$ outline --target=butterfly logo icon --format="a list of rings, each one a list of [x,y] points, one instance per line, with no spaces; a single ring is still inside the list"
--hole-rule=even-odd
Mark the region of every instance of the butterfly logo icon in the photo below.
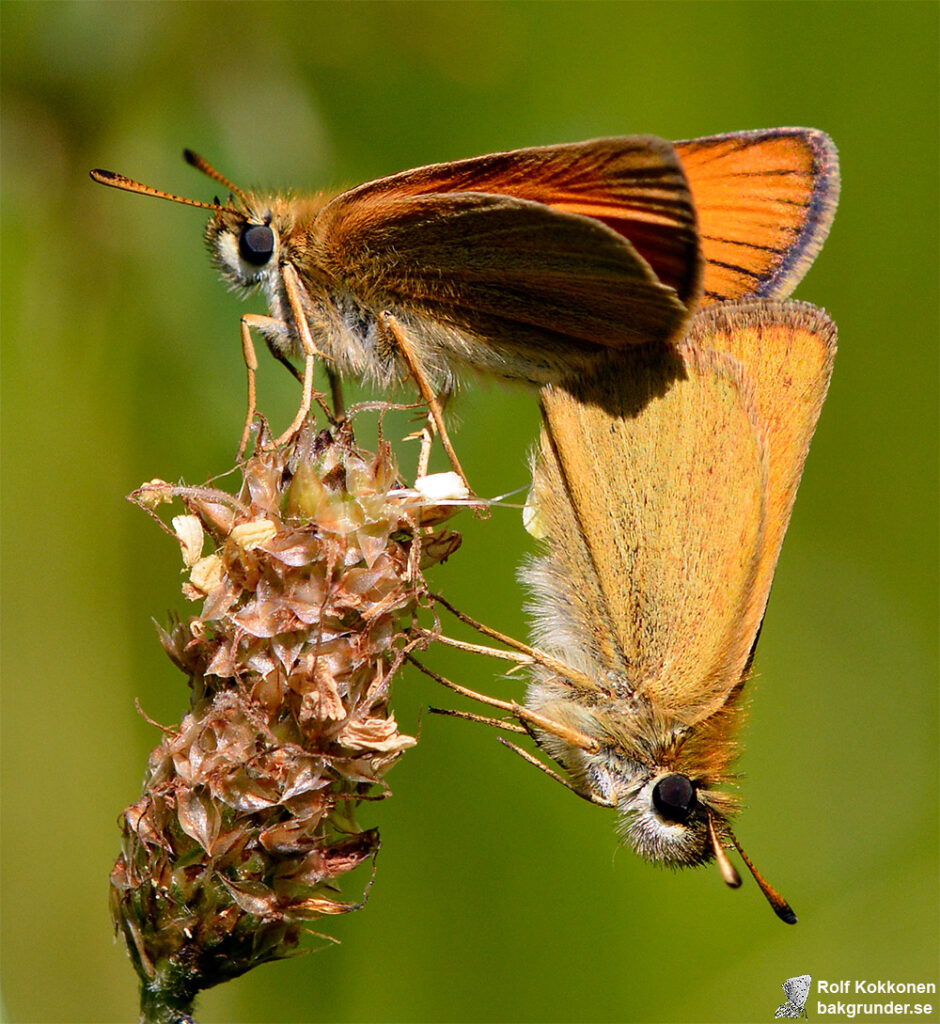
[[[804,1009],[805,1003],[809,993],[811,982],[810,974],[790,978],[782,984],[786,997],[786,1001],[778,1007],[775,1013],[775,1018],[799,1018],[808,1019]]]

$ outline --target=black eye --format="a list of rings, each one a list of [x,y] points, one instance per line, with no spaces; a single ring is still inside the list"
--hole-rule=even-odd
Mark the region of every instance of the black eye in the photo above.
[[[652,795],[654,807],[661,817],[668,821],[678,823],[684,822],[691,814],[695,801],[695,790],[691,782],[686,776],[679,774],[672,774],[664,777],[658,781],[654,787]]]
[[[268,262],[274,252],[274,233],[271,228],[266,225],[251,225],[243,228],[239,237],[239,251],[243,261],[256,266],[262,266]]]

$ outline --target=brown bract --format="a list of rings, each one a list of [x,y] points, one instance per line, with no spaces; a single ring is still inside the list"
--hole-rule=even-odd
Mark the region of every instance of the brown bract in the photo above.
[[[387,445],[374,456],[358,452],[348,434],[308,430],[283,451],[264,451],[244,464],[240,494],[151,482],[132,497],[151,512],[159,502],[180,497],[187,511],[171,521],[188,571],[183,593],[202,604],[200,614],[160,631],[165,650],[191,680],[191,710],[150,755],[144,793],[122,816],[123,848],[111,876],[112,911],[147,993],[160,1004],[187,1006],[196,992],[296,949],[305,922],[361,906],[340,898],[334,882],[378,852],[378,834],[355,823],[356,803],[389,795],[383,774],[416,739],[401,733],[388,706],[389,686],[409,644],[403,631],[426,591],[419,566],[447,557],[459,544],[459,534],[427,528],[447,513],[400,487]]]

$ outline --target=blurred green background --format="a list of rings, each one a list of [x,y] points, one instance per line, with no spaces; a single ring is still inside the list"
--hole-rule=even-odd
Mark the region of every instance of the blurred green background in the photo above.
[[[840,326],[840,355],[780,563],[758,656],[753,706],[744,739],[741,843],[801,916],[795,929],[777,922],[751,881],[729,893],[713,868],[672,875],[617,849],[611,815],[578,800],[508,754],[485,729],[423,713],[448,697],[412,672],[397,683],[397,716],[422,739],[389,776],[395,796],[362,816],[381,828],[383,847],[368,907],[322,927],[343,944],[262,969],[201,998],[199,1021],[742,1021],[771,1019],[787,976],[938,981],[937,751],[937,6],[933,3],[320,3],[2,3],[3,580],[3,1003],[6,1021],[127,1021],[136,1014],[136,980],[107,918],[107,876],[118,847],[117,814],[135,798],[156,731],[135,712],[134,697],[156,721],[177,722],[187,706],[186,682],[161,653],[150,619],[182,608],[178,549],[122,496],[152,476],[196,482],[230,467],[242,423],[244,388],[237,324],[244,307],[217,283],[203,251],[201,213],[94,186],[87,169],[103,165],[181,194],[210,199],[217,187],[182,164],[181,147],[195,147],[238,183],[303,189],[355,183],[412,166],[509,148],[637,131],[675,138],[795,123],[827,129],[842,152],[843,197],[830,240],[796,294],[830,310]],[[461,515],[464,549],[432,577],[461,608],[518,637],[527,631],[515,569],[532,546],[514,510],[497,510],[486,522]],[[471,480],[483,495],[524,485],[538,418],[533,397],[493,385],[464,393],[454,436]],[[442,652],[434,664],[466,685],[511,695],[498,663]],[[260,404],[284,427],[297,400],[288,374],[263,357]]]

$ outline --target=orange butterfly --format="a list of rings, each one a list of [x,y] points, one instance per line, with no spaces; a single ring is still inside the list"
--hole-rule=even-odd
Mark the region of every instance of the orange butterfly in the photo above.
[[[728,822],[737,804],[724,787],[730,782],[742,696],[808,448],[827,390],[835,351],[835,327],[823,312],[805,303],[751,300],[716,305],[699,313],[679,349],[642,346],[611,359],[597,373],[542,390],[543,434],[527,511],[527,526],[548,548],[524,575],[533,589],[536,642],[552,661],[547,668],[537,664],[521,717],[544,750],[568,772],[570,787],[586,799],[619,809],[625,836],[642,856],[675,867],[717,859],[728,884],[741,884],[724,851],[724,840],[734,843],[782,920],[796,922],[791,908],[762,879],[740,849]]]
[[[406,369],[415,376],[426,398],[451,387],[460,367],[540,385],[587,371],[606,351],[679,338],[704,292],[705,302],[748,295],[783,296],[796,286],[828,232],[839,190],[836,151],[825,133],[810,129],[784,128],[672,143],[650,136],[623,137],[513,151],[408,170],[340,193],[305,198],[241,190],[191,151],[186,160],[232,192],[225,205],[181,198],[104,170],[90,172],[101,183],[212,210],[206,234],[212,256],[224,279],[238,289],[263,291],[271,315],[242,317],[243,341],[250,346],[249,327],[260,330],[273,354],[288,365],[294,356],[305,356],[309,392],[315,355],[323,355],[334,370],[388,385]]]

